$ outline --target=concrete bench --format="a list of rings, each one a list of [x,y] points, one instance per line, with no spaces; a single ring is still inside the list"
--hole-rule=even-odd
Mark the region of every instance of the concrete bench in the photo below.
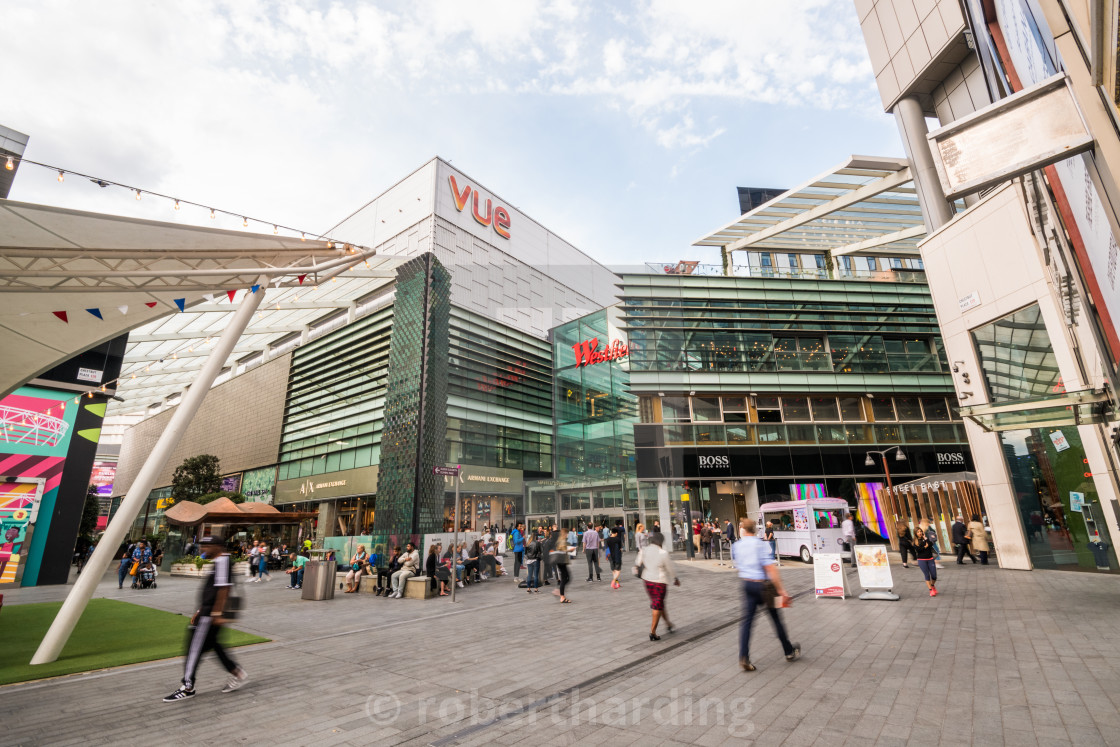
[[[403,598],[416,599],[427,599],[437,594],[431,590],[430,579],[426,576],[412,576],[407,581]]]
[[[361,593],[374,593],[377,588],[377,576],[363,575],[361,579],[359,588]]]

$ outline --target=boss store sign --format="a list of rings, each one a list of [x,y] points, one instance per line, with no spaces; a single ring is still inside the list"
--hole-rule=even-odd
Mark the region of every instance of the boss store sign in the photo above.
[[[639,479],[714,479],[772,477],[810,477],[851,476],[872,477],[883,474],[881,463],[875,456],[875,466],[869,468],[865,463],[867,452],[876,446],[797,446],[702,448],[636,448],[637,475]],[[891,474],[920,476],[974,470],[973,462],[967,446],[947,445],[917,445],[903,447],[908,460],[896,463],[889,454]]]

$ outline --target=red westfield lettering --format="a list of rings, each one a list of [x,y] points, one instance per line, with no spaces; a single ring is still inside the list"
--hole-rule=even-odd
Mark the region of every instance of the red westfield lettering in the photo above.
[[[626,343],[619,340],[612,341],[605,350],[599,350],[599,338],[594,338],[588,341],[584,341],[572,346],[575,354],[576,367],[595,364],[620,359],[628,356],[629,348]]]
[[[509,239],[510,235],[511,220],[508,210],[502,206],[493,206],[493,202],[488,197],[485,201],[485,216],[480,211],[480,192],[476,189],[467,184],[460,190],[454,175],[449,175],[449,181],[455,204],[458,211],[462,212],[470,201],[472,205],[472,217],[482,226],[493,226],[495,232],[504,238]]]

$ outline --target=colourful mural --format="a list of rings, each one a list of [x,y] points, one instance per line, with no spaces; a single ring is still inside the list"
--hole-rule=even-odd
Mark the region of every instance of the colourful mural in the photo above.
[[[791,500],[806,500],[812,498],[826,498],[825,483],[793,483],[789,484]]]
[[[888,525],[877,497],[878,491],[886,486],[881,482],[857,482],[856,487],[858,512],[860,520],[868,529],[884,537],[889,537]]]
[[[52,516],[78,409],[83,405],[75,404],[67,395],[35,387],[23,387],[0,401],[0,584],[17,581],[21,562],[27,565],[21,575],[36,574]],[[99,430],[95,429],[89,433],[82,432],[77,435],[97,441]],[[86,407],[104,409],[104,404],[91,404]]]

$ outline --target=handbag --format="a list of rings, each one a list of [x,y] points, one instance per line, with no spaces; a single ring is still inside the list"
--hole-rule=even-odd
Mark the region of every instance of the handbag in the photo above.
[[[129,575],[134,576],[137,574],[140,563],[139,561],[134,561],[129,571]]]

